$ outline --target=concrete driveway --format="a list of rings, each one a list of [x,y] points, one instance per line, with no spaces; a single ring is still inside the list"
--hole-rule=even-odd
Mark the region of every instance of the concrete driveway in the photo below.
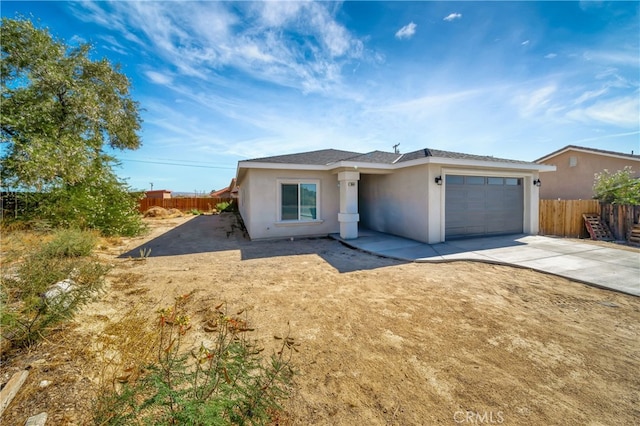
[[[471,260],[518,266],[553,274],[591,285],[611,289],[640,297],[640,250],[616,248],[615,244],[600,245],[568,239],[526,235],[515,235],[457,240],[431,245],[391,235],[368,230],[360,230],[358,239],[343,240],[336,234],[330,236],[349,246],[378,255],[407,261],[424,262],[438,262],[458,260]]]

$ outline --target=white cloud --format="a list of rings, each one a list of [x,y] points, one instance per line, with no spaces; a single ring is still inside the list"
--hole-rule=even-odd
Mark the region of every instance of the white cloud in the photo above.
[[[579,105],[588,101],[592,99],[600,97],[608,93],[609,92],[608,88],[605,87],[598,90],[593,90],[582,93],[574,102],[575,105]]]
[[[99,37],[105,43],[103,47],[108,50],[115,52],[124,56],[130,55],[125,47],[120,43],[118,42],[116,38],[110,35],[100,35]]]
[[[415,114],[424,115],[428,115],[434,112],[440,111],[445,108],[462,103],[470,98],[477,96],[486,91],[482,89],[473,89],[462,91],[455,91],[434,95],[429,95],[383,106],[377,109],[378,111],[391,112],[415,115]]]
[[[303,2],[295,1],[267,1],[255,4],[259,19],[262,25],[269,27],[279,27],[283,26],[300,15],[302,7],[306,7]]]
[[[79,45],[82,44],[86,44],[87,42],[88,41],[84,38],[77,35],[75,35],[70,39],[70,43]]]
[[[557,57],[557,54],[555,53],[550,53],[546,55],[545,54],[544,58],[549,59],[553,59]]]
[[[446,21],[450,22],[457,19],[461,19],[462,15],[463,14],[457,13],[452,13],[443,18],[444,21]]]
[[[149,70],[145,72],[145,74],[153,83],[161,85],[168,85],[172,83],[173,79],[171,76],[165,73],[161,73],[154,71]]]
[[[521,43],[522,46],[526,46],[526,45],[530,44],[530,40],[526,40]]]
[[[621,50],[597,51],[585,51],[582,56],[586,60],[609,65],[612,64],[617,64],[625,66],[636,67],[636,68],[640,67],[640,56],[637,51],[637,47],[634,49],[630,49],[626,51]]]
[[[300,90],[305,93],[334,91],[341,93],[342,68],[351,61],[377,57],[375,52],[365,51],[363,41],[354,36],[347,28],[336,20],[331,6],[325,3],[307,2],[267,2],[230,4],[221,2],[128,2],[82,3],[74,8],[74,12],[80,17],[121,33],[124,38],[134,42],[140,49],[171,64],[174,73],[187,77],[194,77],[207,81],[215,79],[223,68],[230,68],[244,74],[250,78]]]
[[[525,117],[530,117],[536,115],[549,109],[553,94],[558,90],[555,84],[549,84],[549,85],[530,91],[523,91],[515,96],[514,100],[519,109],[520,113]]]
[[[609,124],[632,129],[637,129],[640,124],[640,105],[638,101],[637,92],[634,96],[624,97],[602,101],[585,108],[575,109],[567,113],[567,117],[574,120],[588,123],[592,123],[594,120],[602,123]]]
[[[414,22],[410,22],[410,23],[404,26],[395,33],[395,37],[399,39],[407,38],[407,39],[412,37],[415,33],[417,25]]]

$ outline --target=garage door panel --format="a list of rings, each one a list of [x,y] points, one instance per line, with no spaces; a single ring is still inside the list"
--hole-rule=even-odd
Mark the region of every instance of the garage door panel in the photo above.
[[[445,183],[445,238],[465,237],[514,233],[521,233],[523,229],[523,189],[521,183],[521,179],[509,178],[447,176]],[[449,184],[449,182],[456,182],[456,184]]]

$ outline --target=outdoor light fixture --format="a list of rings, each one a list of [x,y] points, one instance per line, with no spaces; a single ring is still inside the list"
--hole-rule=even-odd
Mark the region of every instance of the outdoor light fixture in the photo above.
[[[536,179],[534,180],[533,181],[533,185],[539,187],[541,186],[541,181],[540,179]]]
[[[441,176],[437,176],[436,178],[435,176],[435,183],[438,185],[442,185],[442,178]]]

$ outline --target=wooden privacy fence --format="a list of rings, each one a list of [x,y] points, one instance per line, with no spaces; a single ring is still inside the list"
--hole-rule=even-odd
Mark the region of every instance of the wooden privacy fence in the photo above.
[[[601,217],[608,225],[613,235],[616,240],[629,240],[631,232],[634,226],[640,223],[640,206],[628,205],[602,204],[601,207]]]
[[[600,214],[600,204],[598,200],[540,200],[539,205],[539,233],[542,235],[549,235],[578,238],[588,236],[585,229],[582,215],[588,213],[593,213]]]
[[[224,202],[230,202],[231,200],[222,198],[202,197],[191,197],[187,198],[169,198],[165,199],[157,198],[144,198],[139,201],[139,211],[143,213],[152,207],[157,206],[167,209],[174,208],[184,212],[196,209],[202,212],[207,212],[215,209],[217,204]]]
[[[640,224],[640,206],[607,204],[601,203],[597,200],[539,200],[539,234],[579,238],[588,238],[589,236],[584,225],[583,214],[598,214],[611,230],[616,240],[628,240],[634,225]]]

